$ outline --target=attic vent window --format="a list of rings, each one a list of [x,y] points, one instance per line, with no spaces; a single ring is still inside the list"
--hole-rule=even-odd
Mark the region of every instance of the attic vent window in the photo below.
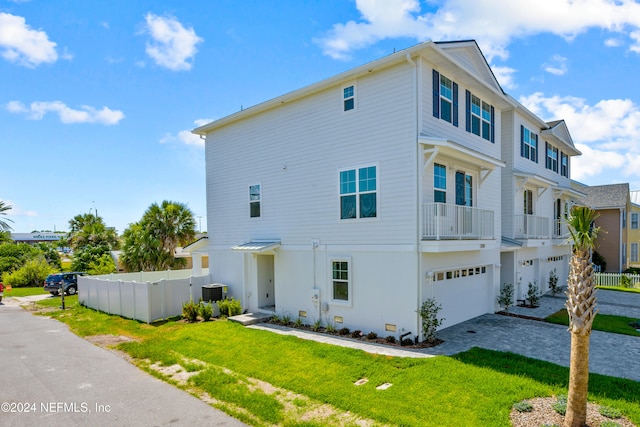
[[[356,109],[355,108],[355,88],[354,84],[349,86],[343,88],[343,103],[344,111],[348,111]]]

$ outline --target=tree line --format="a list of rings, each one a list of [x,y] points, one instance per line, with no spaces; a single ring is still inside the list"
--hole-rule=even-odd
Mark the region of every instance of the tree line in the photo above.
[[[175,257],[176,247],[187,245],[194,240],[196,233],[196,225],[193,213],[184,203],[164,200],[161,204],[154,203],[145,211],[140,221],[130,224],[122,236],[118,236],[115,229],[106,225],[103,218],[96,213],[79,214],[69,221],[69,233],[58,242],[31,245],[25,244],[15,244],[10,238],[10,219],[2,220],[11,207],[0,200],[0,233],[0,281],[11,286],[41,286],[46,276],[62,269],[62,260],[56,248],[70,248],[72,252],[69,270],[87,272],[91,274],[105,274],[114,273],[118,270],[111,252],[121,250],[119,261],[125,271],[153,271],[185,268],[187,259]]]

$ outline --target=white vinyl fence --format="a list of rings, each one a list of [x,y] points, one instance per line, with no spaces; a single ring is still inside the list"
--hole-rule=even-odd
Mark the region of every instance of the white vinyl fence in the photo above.
[[[622,276],[627,276],[630,280],[633,286],[640,283],[640,275],[635,274],[615,273],[595,273],[596,284],[600,286],[623,286],[620,282]]]
[[[201,276],[189,276],[190,270],[141,273],[95,276],[78,276],[78,298],[80,303],[88,307],[108,313],[142,321],[148,323],[172,317],[182,315],[182,304],[192,299],[197,302],[202,296],[202,286],[212,283],[209,274]]]

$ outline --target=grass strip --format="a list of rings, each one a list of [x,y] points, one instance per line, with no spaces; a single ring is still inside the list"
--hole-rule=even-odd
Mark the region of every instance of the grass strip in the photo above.
[[[592,329],[606,332],[615,333],[633,336],[640,336],[640,332],[637,331],[635,327],[629,325],[640,321],[640,319],[621,316],[602,314],[597,314],[594,319]],[[569,320],[567,311],[563,309],[545,318],[545,320],[551,323],[569,326]]]

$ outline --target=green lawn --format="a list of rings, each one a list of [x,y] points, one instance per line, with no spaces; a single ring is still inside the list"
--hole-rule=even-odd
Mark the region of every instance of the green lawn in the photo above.
[[[4,291],[4,297],[19,297],[37,295],[44,294],[48,294],[48,292],[44,291],[43,287],[13,287],[11,291]]]
[[[598,289],[625,292],[636,293],[640,293],[640,288],[630,288],[618,286],[596,286]]]
[[[592,329],[607,332],[636,336],[640,336],[640,333],[636,329],[628,324],[638,322],[640,319],[620,316],[601,314],[597,314],[594,319]],[[551,323],[559,324],[568,326],[569,324],[568,314],[566,310],[561,310],[544,319]]]
[[[194,374],[187,384],[176,384],[199,396],[205,391],[218,402],[213,404],[251,425],[314,426],[356,425],[356,419],[343,417],[347,411],[360,419],[373,420],[373,425],[442,426],[508,426],[511,405],[524,399],[566,393],[569,369],[512,354],[474,349],[456,356],[415,359],[381,356],[244,327],[224,321],[189,324],[173,321],[150,325],[109,315],[79,306],[76,296],[66,298],[68,309],[45,313],[66,323],[81,336],[102,334],[125,335],[138,340],[121,344],[117,348],[128,353],[140,367],[168,381],[150,366],[156,362],[166,366],[181,364],[183,370]],[[590,399],[620,410],[635,423],[640,423],[640,382],[596,375],[590,375]],[[318,419],[320,404],[329,404],[338,415]],[[276,391],[257,387],[254,378],[277,387]],[[42,302],[49,307],[59,306],[59,297]],[[375,388],[384,383],[392,383],[391,387],[383,391]],[[369,379],[366,384],[356,387],[354,383],[363,378]],[[302,421],[304,414],[317,416]]]

